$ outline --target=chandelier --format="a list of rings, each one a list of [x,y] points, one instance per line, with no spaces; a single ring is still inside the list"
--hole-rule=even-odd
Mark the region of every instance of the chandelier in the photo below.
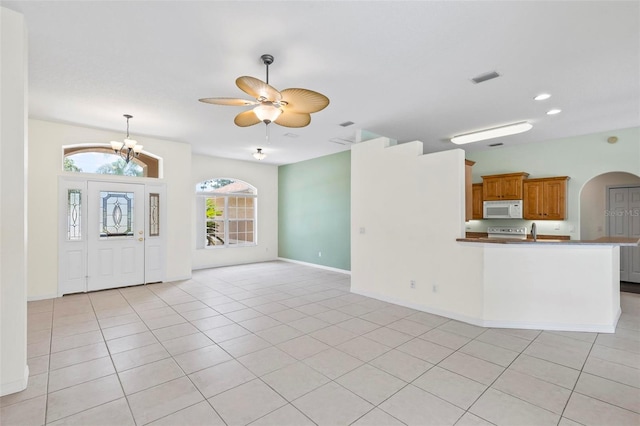
[[[116,154],[120,155],[123,160],[128,164],[134,157],[137,158],[144,147],[142,145],[138,145],[136,140],[131,139],[129,133],[129,119],[133,117],[127,113],[122,116],[126,117],[127,125],[126,137],[123,142],[115,141],[110,142],[112,148]]]

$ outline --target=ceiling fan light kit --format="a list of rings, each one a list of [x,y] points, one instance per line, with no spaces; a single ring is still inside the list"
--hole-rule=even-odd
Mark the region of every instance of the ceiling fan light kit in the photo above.
[[[266,68],[266,82],[250,76],[243,76],[236,79],[236,86],[256,100],[249,100],[233,98],[203,98],[198,101],[217,105],[234,106],[256,106],[252,109],[240,113],[235,117],[234,122],[238,127],[248,127],[262,122],[267,125],[274,123],[286,127],[294,128],[307,126],[311,120],[310,114],[322,110],[329,104],[329,100],[326,96],[311,90],[299,88],[286,89],[281,92],[269,85],[269,67],[275,59],[272,55],[264,54],[261,59]]]
[[[138,157],[143,148],[143,145],[138,145],[136,140],[131,139],[129,133],[129,120],[134,117],[128,114],[122,115],[126,118],[127,124],[127,130],[126,137],[123,142],[117,141],[111,141],[110,144],[115,153],[121,156],[122,159],[128,164],[133,158]]]
[[[261,121],[268,125],[270,123],[276,121],[278,117],[282,114],[282,110],[278,107],[276,107],[273,103],[269,102],[265,102],[253,108],[253,111],[260,121]]]
[[[461,135],[455,136],[450,141],[456,144],[465,144],[490,139],[511,135],[522,133],[529,130],[533,127],[528,121],[523,121],[502,126],[478,131]]]

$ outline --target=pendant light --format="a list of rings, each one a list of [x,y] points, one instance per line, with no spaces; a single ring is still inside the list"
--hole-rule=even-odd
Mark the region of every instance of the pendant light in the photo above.
[[[129,133],[129,119],[134,118],[128,114],[122,115],[126,118],[127,124],[126,137],[123,142],[115,141],[111,141],[111,147],[115,153],[120,155],[123,160],[128,164],[134,157],[137,158],[144,147],[142,145],[138,145],[136,140],[131,139]]]

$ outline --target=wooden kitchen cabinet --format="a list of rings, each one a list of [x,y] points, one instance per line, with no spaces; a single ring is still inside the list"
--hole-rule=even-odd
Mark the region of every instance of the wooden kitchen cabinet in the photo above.
[[[483,183],[477,183],[472,185],[472,219],[474,220],[483,219]]]
[[[531,179],[526,179],[523,183],[523,218],[531,220],[565,220],[566,216],[566,190],[569,177],[565,176],[557,177]]]
[[[510,200],[519,200],[523,198],[523,180],[530,175],[524,172],[515,173],[483,176],[483,201]]]
[[[474,161],[468,160],[465,159],[465,221],[472,220],[472,207],[473,203],[472,192],[472,168],[475,163]]]

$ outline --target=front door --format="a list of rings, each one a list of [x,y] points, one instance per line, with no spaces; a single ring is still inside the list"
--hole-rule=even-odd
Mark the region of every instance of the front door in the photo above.
[[[145,199],[145,186],[140,184],[88,181],[87,238],[88,242],[87,277],[87,291],[91,291],[145,283]]]

